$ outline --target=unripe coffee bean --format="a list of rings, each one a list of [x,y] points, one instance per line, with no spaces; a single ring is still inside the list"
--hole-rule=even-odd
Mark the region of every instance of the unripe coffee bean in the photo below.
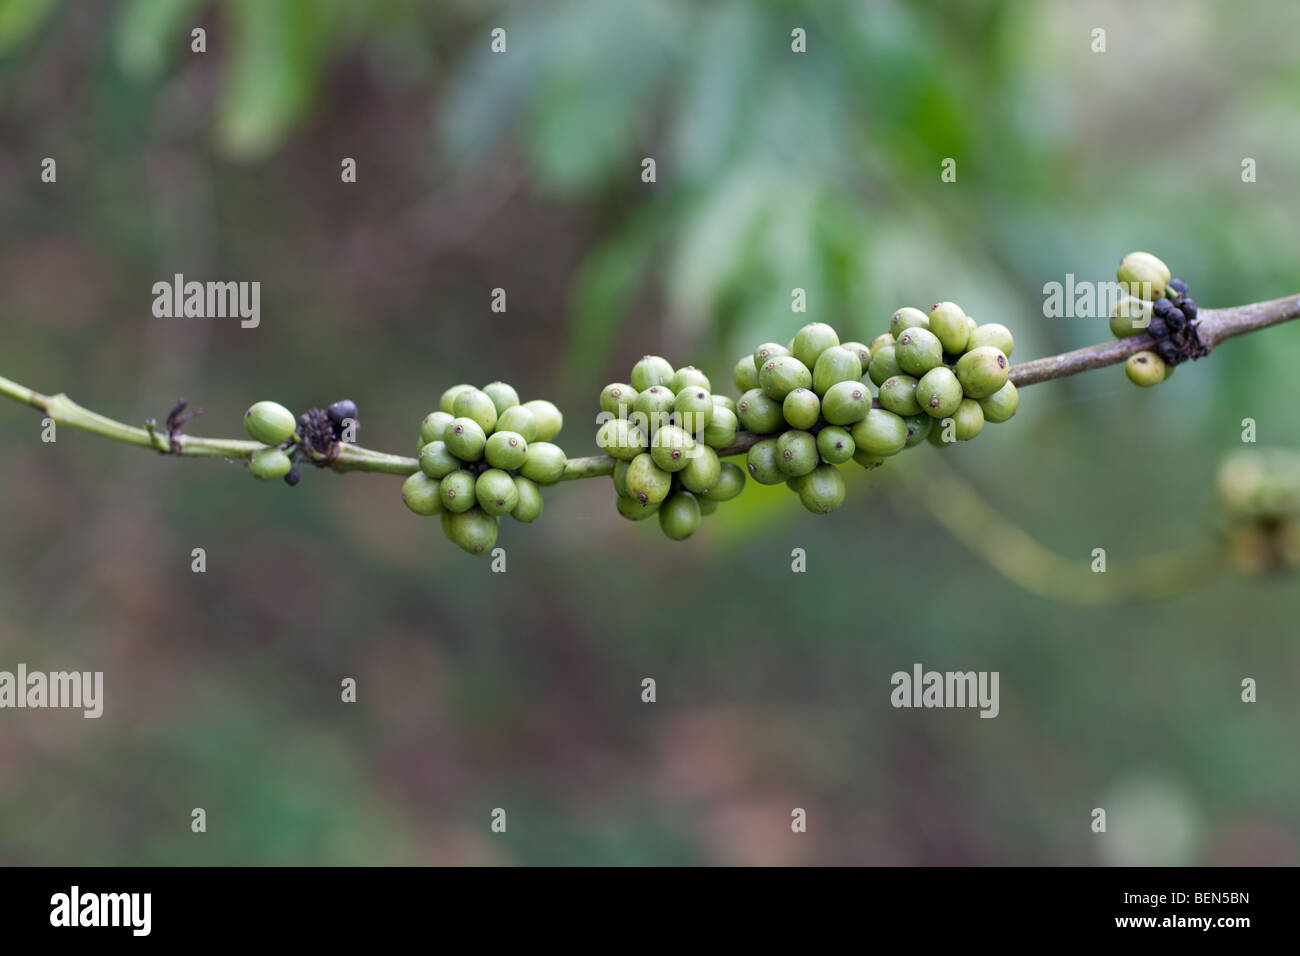
[[[517,491],[518,501],[514,509],[510,512],[512,517],[521,522],[527,523],[536,520],[543,511],[543,500],[539,487],[533,482],[521,476],[515,476],[513,480]]]
[[[626,418],[634,409],[634,404],[639,392],[630,385],[623,383],[612,383],[604,387],[600,395],[599,403],[602,410],[620,418]]]
[[[784,432],[777,438],[777,466],[785,476],[795,477],[808,474],[820,463],[820,456],[814,436],[805,431],[791,429]]]
[[[633,521],[640,521],[657,513],[660,507],[660,501],[652,504],[643,504],[635,499],[619,497],[616,501],[616,507],[621,516]]]
[[[475,508],[459,513],[444,513],[442,520],[443,530],[447,537],[468,553],[479,554],[490,552],[496,541],[500,523],[497,518],[487,514],[480,509]]]
[[[533,412],[521,405],[508,408],[499,416],[496,427],[498,431],[512,431],[522,436],[525,442],[531,442],[538,439],[538,424],[537,419]]]
[[[651,435],[661,426],[670,423],[672,413],[674,409],[675,395],[665,386],[652,386],[640,392],[634,403],[634,413],[632,418],[646,433]]]
[[[830,346],[820,353],[813,370],[813,390],[819,395],[823,395],[833,385],[843,381],[859,381],[865,370],[858,355],[843,346]]]
[[[688,460],[686,467],[678,473],[678,480],[683,487],[698,495],[707,494],[719,480],[721,473],[721,462],[714,450],[706,446],[697,446]]]
[[[709,378],[700,370],[692,366],[686,366],[676,370],[668,386],[675,394],[689,387],[696,387],[705,392],[712,392]]]
[[[272,401],[258,401],[248,408],[244,416],[244,422],[247,432],[253,439],[267,445],[279,445],[285,442],[295,433],[297,422],[292,412],[282,405]]]
[[[906,329],[911,328],[929,329],[929,318],[927,314],[918,309],[911,307],[905,307],[896,311],[891,318],[890,325],[890,333],[897,340]]]
[[[536,421],[537,428],[535,438],[527,441],[549,442],[557,436],[562,429],[563,421],[563,415],[555,405],[547,400],[536,399],[523,403],[522,407],[532,413]]]
[[[460,384],[451,387],[444,391],[441,396],[439,406],[440,410],[449,414],[454,414],[453,410],[455,398],[462,392],[468,390],[472,390],[476,387],[466,384]]]
[[[896,360],[896,345],[887,345],[875,352],[869,365],[867,374],[871,382],[878,387],[889,378],[902,372]]]
[[[787,356],[792,354],[788,347],[775,343],[768,342],[761,345],[754,351],[753,358],[757,374],[761,371],[763,365],[772,358],[779,356]]]
[[[524,461],[518,470],[521,475],[538,484],[544,485],[555,484],[564,473],[565,455],[562,449],[555,445],[545,441],[537,441],[528,444]]]
[[[630,461],[624,460],[616,460],[611,477],[617,494],[621,497],[628,497],[629,493],[626,486],[626,475],[630,465]]]
[[[691,433],[700,436],[712,419],[715,406],[708,390],[700,386],[685,386],[674,397],[671,421]]]
[[[520,400],[517,391],[509,384],[499,381],[495,381],[483,387],[482,391],[487,394],[493,403],[498,418],[506,409],[520,405]]]
[[[783,401],[787,394],[796,388],[812,388],[812,375],[807,366],[794,356],[776,356],[765,363],[759,370],[760,387],[769,397],[778,402]]]
[[[872,401],[869,390],[863,382],[840,382],[830,387],[822,400],[822,415],[829,424],[845,426],[860,421],[866,416]]]
[[[484,455],[487,461],[493,468],[511,471],[521,466],[526,456],[527,444],[522,435],[515,432],[498,430],[487,438]]]
[[[249,473],[260,480],[276,480],[284,477],[292,468],[292,461],[289,455],[278,448],[267,447],[260,449],[252,454],[249,463]]]
[[[973,439],[982,430],[984,423],[983,412],[978,402],[971,397],[963,400],[952,417],[955,423],[955,437],[957,441],[967,441]]]
[[[953,354],[959,354],[965,350],[970,332],[968,317],[956,303],[946,301],[935,304],[930,310],[928,328],[939,339],[944,351]]]
[[[431,442],[445,440],[445,432],[454,418],[451,414],[440,411],[435,411],[426,416],[421,423],[420,430],[421,447]]]
[[[485,437],[495,429],[497,418],[497,412],[491,397],[479,389],[461,391],[453,402],[453,414],[458,418],[468,418],[478,424]]]
[[[706,517],[713,514],[718,510],[719,504],[717,501],[702,495],[696,495],[696,501],[700,509],[701,516]]]
[[[891,333],[886,332],[876,337],[869,346],[870,354],[872,358],[882,349],[886,347],[893,347],[896,343],[895,336]],[[869,362],[864,363],[864,369],[869,366]]]
[[[757,368],[754,364],[754,356],[750,354],[742,357],[737,361],[733,369],[733,380],[738,392],[742,393],[758,387],[758,377]]]
[[[964,397],[963,388],[954,372],[945,366],[939,366],[926,373],[918,382],[916,390],[917,403],[921,411],[935,418],[944,418],[953,414]]]
[[[598,428],[596,443],[598,447],[614,458],[629,461],[647,449],[650,441],[640,428],[624,419],[615,418],[607,421]]]
[[[1009,381],[994,394],[985,398],[978,400],[986,422],[999,423],[1007,421],[1014,416],[1018,407],[1018,392],[1014,383]]]
[[[1110,332],[1118,339],[1141,334],[1147,330],[1149,324],[1153,319],[1153,304],[1131,296],[1124,296],[1116,304],[1112,310],[1109,323]],[[1164,303],[1168,304],[1168,300],[1161,299]]]
[[[906,447],[913,447],[925,440],[934,424],[935,420],[925,413],[904,417],[907,433]]]
[[[985,345],[997,348],[1010,359],[1014,346],[1014,339],[1012,334],[1006,326],[999,323],[984,323],[974,327],[970,333],[966,345],[966,352]]]
[[[728,396],[715,393],[711,395],[713,403],[717,406],[724,407],[734,414],[737,410],[735,400]]]
[[[813,369],[820,355],[828,348],[839,345],[839,338],[834,328],[825,323],[815,322],[806,325],[799,330],[794,337],[791,352],[807,369]]]
[[[440,479],[461,467],[462,461],[452,454],[445,442],[439,440],[427,444],[421,448],[418,457],[419,466],[422,473],[433,479]]]
[[[732,462],[721,462],[719,478],[705,495],[710,499],[717,501],[724,501],[731,500],[742,492],[746,481],[746,472]]]
[[[966,396],[973,399],[983,398],[993,394],[1005,384],[1008,379],[1010,364],[1005,355],[998,349],[988,346],[982,346],[963,355],[956,363],[955,372]]]
[[[838,426],[827,425],[819,431],[816,438],[817,448],[822,459],[832,464],[841,464],[850,460],[856,450],[856,446],[848,430]]]
[[[666,425],[658,430],[650,443],[650,453],[655,463],[662,469],[669,472],[677,472],[685,468],[696,446],[696,442],[693,436],[678,426]]]
[[[805,388],[797,388],[789,393],[782,404],[782,413],[786,423],[794,428],[807,430],[814,426],[821,415],[821,401],[814,392]]]
[[[902,371],[919,378],[931,369],[943,364],[943,348],[938,338],[926,328],[907,328],[898,336],[894,352],[895,358]]]
[[[955,427],[955,421],[950,417],[942,419],[934,419],[931,429],[926,439],[929,444],[939,448],[946,448],[957,442],[955,435],[949,440],[944,437],[949,422]]]
[[[504,470],[493,468],[481,473],[475,482],[475,496],[479,506],[488,514],[498,516],[508,514],[518,505],[519,495],[512,476]]]
[[[738,403],[738,417],[742,427],[756,434],[768,434],[779,430],[784,424],[782,404],[772,399],[760,388],[755,388],[744,393]]]
[[[838,468],[830,464],[821,464],[801,480],[798,490],[800,501],[807,510],[815,514],[827,514],[841,506],[845,497],[845,484]]]
[[[1125,365],[1125,372],[1130,381],[1142,387],[1150,387],[1162,383],[1166,377],[1166,363],[1160,356],[1150,351],[1142,350],[1129,357]]]
[[[1171,277],[1170,271],[1163,261],[1149,253],[1141,252],[1133,252],[1124,257],[1117,269],[1116,278],[1122,290],[1131,295],[1148,301],[1152,301],[1164,295],[1166,286]]]
[[[712,419],[704,430],[703,439],[705,444],[716,449],[725,449],[735,443],[736,434],[739,423],[736,415],[731,410],[718,405],[714,410]]]
[[[841,344],[840,347],[848,351],[858,359],[859,363],[860,371],[858,375],[853,377],[860,379],[863,374],[865,374],[870,362],[872,354],[869,346],[859,342],[846,342]],[[816,384],[816,370],[814,367],[814,384]]]
[[[662,356],[646,355],[633,366],[630,377],[632,386],[640,393],[653,386],[669,387],[675,372],[671,364]]]
[[[465,512],[476,505],[474,477],[464,470],[457,470],[443,477],[440,482],[439,497],[444,510],[453,513]]]
[[[661,529],[666,536],[673,540],[682,540],[690,536],[698,529],[701,518],[701,511],[694,495],[686,491],[677,491],[668,497],[657,512]]]
[[[761,484],[770,485],[778,484],[785,480],[787,476],[779,467],[777,463],[778,459],[777,438],[768,438],[755,443],[748,451],[746,464],[750,477]]]
[[[630,464],[625,479],[625,483],[629,497],[642,505],[657,505],[666,498],[672,486],[672,475],[658,466],[649,453],[637,456]]]
[[[901,416],[917,415],[921,412],[916,393],[918,379],[910,375],[900,374],[887,379],[880,387],[878,398],[883,407]]]
[[[857,449],[852,459],[863,468],[867,470],[871,470],[879,467],[887,461],[887,457],[871,454],[862,449]]]
[[[440,481],[430,477],[422,472],[417,472],[407,477],[402,486],[403,501],[407,508],[416,514],[427,516],[438,514],[443,511],[439,495]]]
[[[849,431],[856,445],[856,452],[884,457],[896,454],[905,447],[907,439],[907,427],[901,416],[884,409],[871,408],[864,419],[855,424]]]
[[[481,460],[486,443],[486,435],[484,429],[473,419],[466,417],[458,417],[453,420],[446,432],[445,443],[450,453],[463,462],[472,462]]]

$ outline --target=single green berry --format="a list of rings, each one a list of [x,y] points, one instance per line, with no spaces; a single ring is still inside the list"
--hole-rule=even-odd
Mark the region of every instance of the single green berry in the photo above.
[[[669,387],[675,372],[670,363],[662,356],[646,355],[635,364],[630,375],[631,385],[640,393],[653,386]]]
[[[486,441],[484,457],[493,468],[511,471],[520,467],[526,457],[527,443],[519,433],[497,430]]]
[[[461,467],[462,461],[454,456],[444,441],[438,440],[429,443],[422,447],[418,455],[419,466],[423,474],[434,479],[440,479]]]
[[[486,443],[485,430],[473,419],[466,417],[459,417],[454,419],[446,431],[445,444],[450,453],[463,462],[472,462],[481,460]]]
[[[453,403],[453,414],[458,418],[469,418],[476,422],[483,432],[485,437],[495,429],[498,415],[492,398],[478,388],[459,392]]]
[[[482,391],[487,394],[493,403],[498,418],[506,409],[520,405],[520,400],[517,391],[509,384],[499,381],[495,381],[483,387]]]
[[[1145,252],[1133,252],[1122,258],[1116,273],[1116,277],[1121,289],[1130,295],[1148,301],[1152,301],[1163,296],[1167,285],[1171,278],[1171,273],[1167,265],[1157,257]]]
[[[639,521],[656,514],[661,506],[660,501],[652,504],[644,504],[631,497],[617,497],[616,502],[616,507],[621,516],[633,521]]]
[[[634,403],[634,412],[632,418],[645,433],[652,434],[660,427],[670,422],[674,406],[675,395],[665,386],[652,386],[640,392]]]
[[[635,401],[639,393],[631,385],[623,383],[611,383],[602,390],[599,400],[600,408],[606,412],[620,418],[626,418],[633,410]]]
[[[955,372],[966,396],[975,399],[987,397],[1001,388],[1008,379],[1010,364],[1004,353],[998,349],[990,346],[981,346],[962,355],[955,364]]]
[[[518,501],[514,509],[510,512],[512,517],[521,522],[527,523],[536,520],[543,511],[543,498],[537,484],[521,476],[515,476],[513,479],[518,497]]]
[[[939,338],[927,329],[914,327],[903,331],[898,340],[894,350],[895,358],[902,371],[919,378],[931,369],[943,364],[943,348]]]
[[[714,405],[725,408],[734,415],[737,410],[735,400],[730,397],[725,395],[713,394],[712,399]]]
[[[669,472],[680,471],[685,468],[696,445],[694,437],[683,429],[674,425],[665,425],[658,430],[650,444],[650,453],[655,463],[662,469]]]
[[[624,460],[616,460],[612,474],[612,480],[617,494],[621,497],[628,497],[629,493],[626,486],[626,476],[627,472],[630,467],[630,461]]]
[[[712,392],[710,381],[706,374],[693,366],[686,366],[676,370],[671,380],[667,385],[676,394],[689,387],[697,387],[706,392]]]
[[[1141,387],[1149,387],[1157,385],[1163,382],[1167,376],[1167,366],[1163,359],[1155,352],[1144,350],[1135,353],[1129,357],[1125,364],[1125,372],[1130,381]]]
[[[856,378],[861,378],[861,375],[865,373],[869,365],[872,354],[869,346],[859,342],[846,342],[841,344],[840,347],[848,351],[858,359],[861,370]],[[814,377],[816,377],[816,371],[814,367]]]
[[[439,497],[444,510],[453,513],[461,513],[474,507],[476,503],[474,476],[463,470],[457,470],[443,477],[440,482]]]
[[[455,398],[462,392],[468,390],[475,390],[474,386],[467,384],[459,384],[449,388],[442,393],[439,406],[440,410],[446,413],[454,415],[453,409]]]
[[[700,513],[703,518],[712,515],[718,510],[719,502],[711,498],[697,494],[696,499],[700,509]]]
[[[872,358],[882,349],[888,347],[893,347],[896,343],[895,337],[892,333],[886,332],[876,337],[869,346],[870,354]],[[869,362],[863,364],[865,369],[869,366]]]
[[[856,445],[847,429],[837,426],[828,425],[820,430],[817,435],[817,449],[822,459],[831,464],[842,464],[851,459],[856,449]]]
[[[499,416],[496,427],[497,431],[509,431],[519,433],[527,443],[538,439],[538,420],[531,410],[521,405],[508,408]]]
[[[765,363],[759,370],[760,387],[769,397],[778,402],[783,401],[786,395],[797,387],[810,388],[812,384],[812,375],[807,366],[794,356],[776,356]]]
[[[706,445],[716,449],[725,449],[734,444],[739,423],[735,413],[723,406],[717,406],[714,410],[712,419],[704,431],[703,440]]]
[[[448,538],[468,553],[479,554],[490,552],[496,541],[499,528],[499,519],[477,508],[457,513],[444,513],[442,519],[442,528]]]
[[[840,345],[839,338],[834,328],[825,323],[814,322],[806,325],[797,332],[793,340],[792,347],[793,356],[809,369],[814,368],[820,356],[826,349]]]
[[[422,472],[416,472],[407,477],[402,486],[402,496],[404,504],[414,513],[425,516],[430,516],[441,513],[443,509],[439,495],[440,481]]]
[[[782,427],[784,423],[782,403],[773,400],[760,388],[755,388],[744,393],[737,405],[739,422],[743,428],[756,434],[768,434],[776,431]]]
[[[558,435],[562,428],[563,422],[563,416],[559,409],[551,402],[546,400],[536,399],[523,403],[522,407],[532,413],[537,423],[537,429],[535,437],[526,440],[531,441],[549,442]]]
[[[907,427],[902,417],[885,409],[871,408],[863,420],[856,423],[850,431],[858,453],[885,457],[896,454],[906,446],[907,436]]]
[[[935,304],[931,309],[929,315],[929,330],[937,336],[945,352],[959,354],[965,350],[970,331],[968,318],[962,309],[955,303],[947,301]]]
[[[677,491],[668,497],[659,509],[658,516],[661,529],[666,536],[673,540],[682,540],[690,536],[698,529],[701,518],[701,511],[695,496],[687,491]]]
[[[562,449],[551,443],[544,441],[536,441],[528,444],[524,462],[518,470],[521,475],[541,485],[555,484],[564,473],[565,455]]]
[[[935,418],[946,418],[954,413],[964,397],[963,388],[955,373],[946,366],[939,366],[931,370],[921,377],[917,384],[916,395],[917,403],[922,411]]]
[[[733,381],[738,391],[742,393],[751,389],[758,387],[758,377],[757,368],[754,364],[754,356],[750,354],[742,357],[737,361],[733,369]]]
[[[967,441],[972,439],[980,433],[984,424],[984,416],[978,401],[971,398],[965,398],[952,417],[955,424],[955,437],[957,441]]]
[[[883,347],[873,355],[867,373],[870,381],[878,387],[889,378],[902,372],[896,360],[896,345],[889,345]]]
[[[890,325],[890,332],[896,341],[904,331],[910,328],[916,328],[929,329],[929,318],[927,314],[918,309],[910,307],[905,307],[896,311],[891,318]]]
[[[700,385],[683,387],[674,397],[671,422],[696,435],[701,435],[712,419],[716,407],[708,390]]]
[[[420,432],[421,446],[426,445],[431,442],[444,440],[446,432],[454,417],[448,413],[440,411],[435,411],[426,416],[421,423]]]
[[[742,493],[746,480],[745,470],[730,462],[721,462],[719,477],[707,493],[707,497],[715,501],[728,501]]]
[[[479,506],[488,514],[498,516],[508,514],[518,505],[519,495],[512,475],[502,469],[492,468],[482,472],[475,482],[475,496]]]
[[[887,379],[880,387],[878,396],[881,406],[903,417],[921,413],[916,392],[918,380],[911,375],[900,374]]]
[[[806,430],[812,428],[821,416],[821,403],[817,394],[807,388],[797,388],[786,396],[782,404],[782,411],[785,422],[794,428]]]
[[[1005,422],[1014,416],[1018,407],[1018,394],[1015,384],[1009,381],[1003,385],[1004,386],[992,395],[978,400],[985,421],[995,423]]]
[[[667,496],[672,486],[672,475],[657,465],[649,453],[637,456],[630,464],[625,479],[625,483],[629,498],[644,506],[657,505]]]
[[[853,456],[853,460],[862,467],[867,470],[871,470],[879,467],[887,461],[887,456],[874,455],[869,453],[862,449],[858,449]]]
[[[281,404],[271,401],[258,401],[246,410],[244,421],[247,432],[253,439],[267,445],[280,445],[294,435],[297,423],[293,413]]]
[[[802,479],[798,491],[800,501],[807,510],[815,514],[827,514],[841,506],[845,497],[845,482],[838,468],[831,464],[821,464]]]
[[[289,455],[278,448],[267,447],[258,450],[252,454],[248,466],[250,474],[259,479],[268,481],[282,478],[292,469],[292,461]]]
[[[907,436],[906,447],[914,447],[924,440],[928,435],[933,425],[935,420],[925,413],[905,417],[904,421],[907,428]]]
[[[641,429],[627,420],[619,418],[613,418],[603,423],[598,429],[596,441],[598,447],[614,458],[629,461],[648,448],[649,439]]]
[[[1112,310],[1109,322],[1110,331],[1117,338],[1124,338],[1139,335],[1145,332],[1150,325],[1153,313],[1153,303],[1130,296],[1123,296]]]
[[[784,432],[777,438],[777,465],[784,475],[794,477],[808,474],[820,463],[820,457],[815,437],[806,431],[792,429]]]
[[[935,419],[926,438],[929,444],[941,448],[946,448],[956,443],[955,430],[955,420],[951,417],[946,417],[942,419]]]
[[[859,381],[864,372],[864,367],[858,354],[842,346],[832,346],[825,349],[819,356],[813,370],[813,389],[818,395],[822,395],[833,385],[843,381]]]
[[[714,450],[706,445],[697,444],[689,456],[686,467],[678,473],[678,479],[681,485],[693,493],[702,495],[709,492],[719,479],[721,474],[721,462]]]
[[[787,476],[778,466],[778,456],[777,439],[769,437],[752,445],[747,454],[747,469],[751,477],[761,484],[770,485],[777,484],[785,480]]]
[[[769,343],[761,344],[755,351],[753,357],[756,373],[760,375],[759,381],[761,385],[761,370],[764,364],[771,359],[780,356],[787,356],[792,354],[790,348],[776,343]]]
[[[1014,346],[1014,339],[1011,332],[1005,325],[998,323],[985,323],[974,326],[969,335],[966,345],[967,351],[984,346],[989,346],[997,348],[1010,359]]]
[[[862,420],[867,414],[872,402],[870,391],[864,382],[841,382],[832,386],[826,393],[822,400],[822,414],[826,421],[834,425],[849,425]]]

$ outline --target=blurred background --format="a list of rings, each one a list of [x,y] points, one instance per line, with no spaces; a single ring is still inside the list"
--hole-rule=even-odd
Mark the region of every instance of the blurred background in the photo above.
[[[550,488],[538,523],[501,525],[507,574],[464,554],[401,504],[398,478],[309,472],[298,487],[259,484],[223,461],[167,459],[68,428],[47,446],[33,410],[0,402],[0,668],[104,670],[105,716],[29,710],[0,713],[0,862],[11,864],[1296,864],[1300,821],[1295,578],[1201,562],[1176,596],[1077,608],[1016,586],[944,531],[909,489],[941,455],[966,488],[1076,567],[1081,590],[1099,546],[1117,583],[1157,553],[1202,554],[1214,531],[1213,472],[1253,417],[1261,446],[1300,447],[1300,324],[1234,340],[1160,389],[1137,391],[1117,367],[1024,390],[1016,419],[944,454],[926,446],[869,474],[853,468],[845,508],[815,519],[784,489],[749,488],[681,545],[619,517],[606,480]],[[869,342],[898,307],[954,298],[974,317],[1012,327],[1019,361],[1108,339],[1106,319],[1044,319],[1043,283],[1110,280],[1123,253],[1142,248],[1164,257],[1204,309],[1300,293],[1300,59],[1300,7],[1282,0],[1239,9],[1216,3],[839,3],[605,0],[542,3],[267,0],[90,2],[0,1],[0,374],[123,420],[161,419],[180,395],[207,409],[191,433],[235,437],[250,402],[271,397],[299,410],[347,396],[359,403],[363,445],[412,455],[419,422],[450,384],[504,379],[569,415],[558,441],[570,455],[592,454],[597,393],[647,351],[706,369],[721,392],[737,356],[816,318]],[[889,675],[919,662],[928,669],[1000,671],[1001,715],[891,709]],[[152,318],[152,283],[187,278],[262,282],[262,324]],[[1089,832],[1093,807],[1108,809],[1109,833]],[[790,834],[791,808],[808,810],[808,833]],[[807,290],[808,315],[790,313],[793,287]],[[1244,677],[1259,681],[1258,704],[1239,701]],[[57,184],[40,182],[42,158],[57,159]],[[207,810],[207,834],[190,833],[192,808]],[[791,574],[791,549],[806,549],[808,573]],[[358,680],[357,703],[339,702],[343,678]],[[495,807],[508,811],[508,833],[489,832]],[[342,158],[356,158],[357,183],[340,182]],[[657,680],[657,703],[640,702],[642,678]],[[807,30],[807,54],[790,52],[794,27]],[[207,549],[207,573],[190,572],[194,547]],[[193,27],[206,29],[207,53],[190,52]],[[642,158],[656,159],[657,183],[641,182]],[[939,181],[945,157],[957,159],[956,183]],[[507,313],[489,309],[496,287],[508,291]],[[1257,161],[1258,182],[1242,183],[1243,158]],[[495,27],[506,29],[506,53],[489,51]]]

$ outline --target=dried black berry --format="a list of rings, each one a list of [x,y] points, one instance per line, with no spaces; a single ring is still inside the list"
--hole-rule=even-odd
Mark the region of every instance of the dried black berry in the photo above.
[[[1152,311],[1154,315],[1164,319],[1173,307],[1171,302],[1168,298],[1162,297],[1154,301],[1152,307]]]
[[[1176,331],[1183,328],[1186,323],[1186,318],[1183,312],[1176,307],[1171,309],[1169,313],[1165,318],[1166,324],[1171,331]]]
[[[1152,338],[1157,340],[1166,338],[1168,334],[1168,329],[1165,322],[1161,317],[1153,316],[1147,328],[1147,332]]]
[[[1194,300],[1186,297],[1180,307],[1180,309],[1189,322],[1197,320],[1198,308]]]
[[[1185,294],[1188,289],[1188,284],[1180,278],[1174,278],[1167,284],[1167,288],[1179,294]]]
[[[301,475],[298,469],[295,465],[284,475],[284,482],[290,486],[295,486],[299,483]]]
[[[1174,342],[1168,339],[1163,339],[1156,344],[1156,351],[1166,363],[1173,364],[1177,360],[1179,353],[1178,347]]]
[[[327,414],[330,420],[337,426],[342,426],[343,422],[348,419],[357,420],[358,410],[354,401],[344,399],[336,402],[328,407]]]

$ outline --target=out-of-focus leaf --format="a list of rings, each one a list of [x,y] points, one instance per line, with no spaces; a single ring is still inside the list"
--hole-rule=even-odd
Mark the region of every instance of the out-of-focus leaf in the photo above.
[[[153,78],[161,72],[169,58],[189,49],[189,31],[179,30],[183,17],[197,6],[199,0],[128,0],[118,17],[115,26],[115,50],[117,61],[123,72],[138,79]]]
[[[0,4],[0,54],[8,53],[26,41],[52,11],[59,0],[3,0]]]

